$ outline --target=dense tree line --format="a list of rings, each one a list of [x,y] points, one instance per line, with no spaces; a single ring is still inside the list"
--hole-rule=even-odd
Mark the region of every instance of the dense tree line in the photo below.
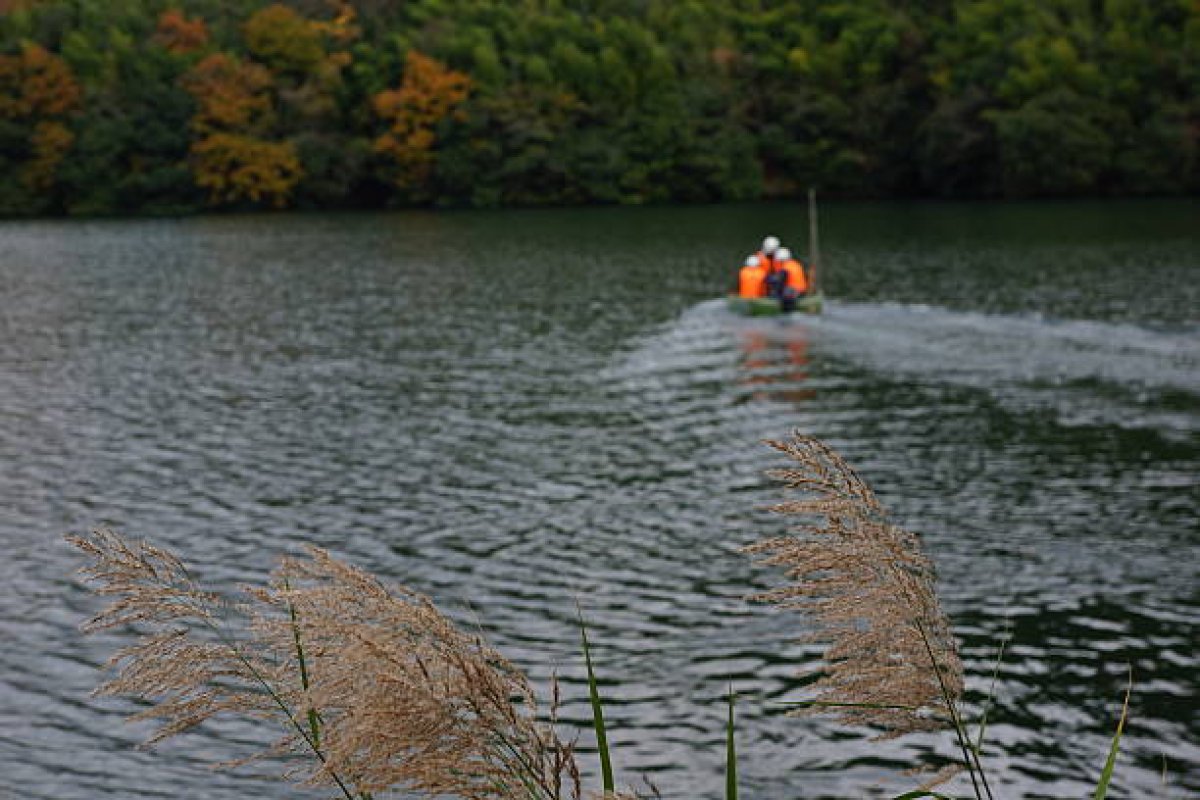
[[[1200,186],[1200,3],[1190,0],[525,0],[0,0],[0,213],[172,213],[211,207],[477,206],[720,200],[796,196],[806,185],[844,196],[1014,197],[1195,192]]]

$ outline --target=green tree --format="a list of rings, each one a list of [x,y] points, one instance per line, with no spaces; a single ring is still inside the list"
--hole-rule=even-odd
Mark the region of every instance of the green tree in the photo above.
[[[984,116],[995,125],[1002,190],[1009,196],[1080,194],[1096,188],[1098,180],[1108,165],[1112,151],[1112,144],[1095,104],[1065,88],[1044,94],[1012,111],[990,111]]]
[[[274,3],[260,10],[247,20],[243,28],[246,46],[250,54],[266,64],[275,72],[306,74],[314,70],[324,59],[326,54],[322,42],[321,29],[310,20],[302,16],[290,7]]]

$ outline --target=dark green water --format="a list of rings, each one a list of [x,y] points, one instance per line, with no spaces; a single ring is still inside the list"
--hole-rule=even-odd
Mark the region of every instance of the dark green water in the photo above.
[[[210,582],[257,580],[277,556],[310,541],[431,594],[464,620],[475,610],[498,645],[541,684],[555,667],[566,680],[568,722],[587,724],[573,600],[583,600],[606,685],[619,778],[633,784],[647,773],[668,798],[720,797],[725,685],[741,692],[739,743],[746,798],[863,797],[895,769],[953,757],[950,740],[936,737],[878,745],[826,721],[783,719],[773,705],[796,695],[795,671],[815,664],[816,651],[793,643],[805,623],[743,601],[778,577],[738,555],[738,546],[782,528],[758,509],[778,496],[761,472],[779,463],[758,441],[800,428],[835,444],[874,486],[899,522],[922,533],[961,641],[972,690],[986,690],[998,641],[1011,629],[1012,641],[999,673],[985,757],[1001,797],[1090,797],[1133,665],[1135,688],[1115,797],[1184,796],[1200,791],[1200,715],[1196,698],[1200,492],[1200,204],[1175,202],[998,206],[829,205],[821,218],[831,305],[822,319],[749,321],[728,316],[720,299],[743,255],[771,232],[803,251],[803,209],[782,207],[218,218],[177,221],[0,223],[0,793],[39,798],[293,797],[265,766],[214,775],[206,762],[237,757],[276,732],[225,722],[148,753],[133,749],[148,729],[120,724],[128,704],[88,699],[98,664],[121,639],[81,640],[75,626],[98,605],[70,575],[79,564],[60,537],[101,523],[174,547]]]

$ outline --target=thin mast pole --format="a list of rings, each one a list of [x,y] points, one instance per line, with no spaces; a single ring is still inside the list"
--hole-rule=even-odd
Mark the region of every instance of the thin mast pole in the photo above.
[[[809,279],[811,286],[811,292],[815,294],[820,291],[820,286],[818,225],[816,199],[816,193],[814,188],[809,188],[808,193],[809,250]]]

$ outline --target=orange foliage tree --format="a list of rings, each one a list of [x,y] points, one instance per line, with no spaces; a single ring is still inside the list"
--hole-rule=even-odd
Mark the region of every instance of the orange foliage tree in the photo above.
[[[390,129],[375,141],[375,150],[391,158],[397,167],[396,181],[399,187],[418,192],[427,182],[435,159],[436,127],[465,100],[471,90],[471,80],[467,74],[449,69],[445,65],[414,50],[410,50],[406,58],[403,79],[400,88],[381,92],[373,98],[373,105],[378,116],[388,123]]]
[[[271,90],[273,82],[270,72],[260,65],[244,62],[223,53],[215,53],[198,62],[183,78],[184,86],[197,102],[197,111],[192,123],[194,129],[201,134],[233,130],[247,132],[261,132],[269,128],[275,118]]]
[[[81,94],[79,85],[66,62],[37,44],[25,41],[19,54],[0,57],[0,118],[12,119],[61,116],[78,108]]]
[[[9,120],[29,126],[28,155],[19,173],[20,182],[30,191],[45,192],[53,187],[58,167],[74,142],[74,136],[65,123],[65,117],[80,106],[81,89],[67,63],[38,44],[26,42],[18,54],[0,57],[0,119]]]
[[[275,121],[272,76],[266,68],[218,52],[200,61],[184,76],[183,85],[198,103],[191,127],[199,137],[191,146],[193,175],[197,185],[208,189],[213,204],[232,203],[247,200],[254,203],[268,202],[278,207],[286,205],[292,191],[304,175],[293,143],[272,141],[268,138]]]
[[[33,8],[46,0],[0,0],[0,14],[28,10]]]
[[[246,199],[255,203],[268,202],[277,207],[285,207],[293,189],[304,174],[294,146],[289,142],[272,142],[238,134],[215,133],[195,143],[192,148],[197,185],[208,189],[215,202],[235,202]]]
[[[154,41],[170,52],[178,54],[187,54],[203,49],[209,41],[209,33],[205,21],[201,18],[190,19],[179,9],[167,9],[158,18]]]

